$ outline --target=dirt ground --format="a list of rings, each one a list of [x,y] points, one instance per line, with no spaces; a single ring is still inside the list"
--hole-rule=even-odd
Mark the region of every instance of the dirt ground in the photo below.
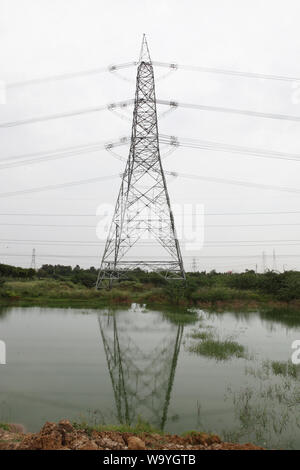
[[[238,444],[226,442],[222,442],[218,436],[201,433],[193,433],[184,437],[175,435],[163,435],[152,433],[144,433],[137,435],[131,433],[111,432],[107,431],[103,432],[82,430],[75,428],[68,420],[62,420],[57,424],[47,422],[43,427],[39,433],[26,433],[24,429],[21,425],[9,425],[9,430],[0,429],[0,450],[178,450],[264,450],[261,448],[249,443],[245,444]]]

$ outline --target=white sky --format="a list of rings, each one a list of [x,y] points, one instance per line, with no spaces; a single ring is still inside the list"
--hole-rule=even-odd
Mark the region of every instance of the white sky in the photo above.
[[[137,60],[143,32],[147,35],[151,56],[154,61],[172,62],[262,73],[300,77],[300,39],[299,26],[300,4],[295,0],[185,0],[109,0],[0,0],[0,79],[8,83],[95,68]],[[122,171],[124,164],[103,150],[38,164],[0,170],[0,261],[29,267],[32,248],[36,247],[38,265],[46,263],[97,265],[104,246],[66,246],[69,241],[96,242],[95,217],[49,217],[5,216],[4,213],[95,214],[100,203],[114,204],[117,196],[120,179],[18,196],[1,197],[2,193],[114,174]],[[252,241],[257,246],[207,247],[200,251],[189,252],[182,246],[186,269],[190,269],[193,255],[197,258],[198,269],[227,269],[262,268],[262,252],[266,251],[268,267],[272,268],[272,252],[276,250],[278,268],[300,268],[300,225],[299,214],[268,215],[205,216],[205,225],[247,224],[247,227],[205,227],[205,243],[233,241]],[[297,83],[253,79],[179,70],[156,84],[157,97],[191,103],[213,105],[300,116],[300,100],[295,99]],[[135,69],[119,72],[132,81],[123,81],[108,72],[74,79],[9,89],[6,104],[0,105],[0,123],[84,108],[134,98]],[[179,108],[159,121],[160,133],[187,137],[300,154],[299,123]],[[9,128],[0,128],[0,159],[76,145],[119,138],[130,134],[131,123],[107,111]],[[294,188],[299,188],[299,162],[266,159],[234,154],[180,148],[163,162],[166,170]],[[168,184],[172,204],[203,204],[205,213],[295,211],[299,210],[299,194],[227,185],[179,177]],[[14,226],[9,224],[91,225],[83,228]],[[37,243],[55,240],[66,244],[51,246]],[[167,70],[155,67],[155,75],[158,79]],[[126,156],[128,148],[116,150]],[[256,226],[262,224],[286,224],[277,226]],[[64,259],[56,255],[75,256]],[[159,115],[166,109],[159,106]]]

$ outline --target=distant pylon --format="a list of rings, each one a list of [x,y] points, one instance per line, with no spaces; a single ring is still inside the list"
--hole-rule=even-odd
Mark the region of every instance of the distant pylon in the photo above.
[[[273,251],[273,271],[277,271],[277,266],[276,255],[275,248]]]
[[[267,270],[266,263],[266,255],[264,251],[263,250],[262,257],[262,271],[264,274]]]
[[[192,266],[192,270],[193,272],[197,272],[198,269],[197,264],[196,258],[193,258]]]
[[[133,117],[131,144],[129,154],[120,189],[97,280],[96,287],[105,287],[107,279],[110,285],[115,280],[122,278],[128,271],[138,268],[148,271],[154,271],[158,272],[168,279],[185,279],[185,275],[180,248],[175,229],[174,219],[170,204],[166,181],[161,162],[159,144],[154,76],[153,68],[146,39],[144,34],[137,72],[136,90]],[[145,241],[141,252],[139,252],[139,240],[152,239],[151,245],[145,249]]]
[[[36,272],[36,250],[35,247],[32,251],[31,267],[32,270],[33,268]]]

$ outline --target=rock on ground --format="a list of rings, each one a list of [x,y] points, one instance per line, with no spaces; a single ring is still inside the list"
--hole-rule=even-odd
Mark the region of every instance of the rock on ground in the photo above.
[[[95,431],[87,432],[86,430],[75,427],[67,420],[62,420],[58,424],[47,422],[43,427],[39,433],[26,433],[24,427],[20,425],[10,425],[9,431],[0,428],[0,450],[178,450],[263,450],[262,448],[249,443],[245,444],[241,444],[222,442],[218,436],[198,432],[194,432],[186,436],[170,435],[166,434],[162,435],[153,433],[141,433],[138,436],[132,433],[125,433],[110,431]]]

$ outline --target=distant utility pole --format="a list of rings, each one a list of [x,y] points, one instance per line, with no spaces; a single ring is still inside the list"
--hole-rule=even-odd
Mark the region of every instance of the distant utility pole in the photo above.
[[[167,279],[185,279],[185,274],[181,252],[176,233],[174,220],[160,155],[154,76],[153,68],[146,39],[144,34],[137,72],[136,91],[134,105],[132,131],[130,150],[120,189],[97,280],[96,288],[110,286],[114,281],[125,277],[126,272],[136,269],[158,272]],[[148,237],[157,248],[142,248],[142,254],[135,254],[139,246],[139,241]]]
[[[262,272],[265,273],[267,269],[266,266],[266,255],[264,251],[263,250],[262,257]]]
[[[35,247],[32,251],[31,267],[32,270],[33,268],[36,272],[37,269],[36,268],[36,250]]]
[[[277,271],[277,264],[276,257],[275,248],[273,251],[273,271]]]

